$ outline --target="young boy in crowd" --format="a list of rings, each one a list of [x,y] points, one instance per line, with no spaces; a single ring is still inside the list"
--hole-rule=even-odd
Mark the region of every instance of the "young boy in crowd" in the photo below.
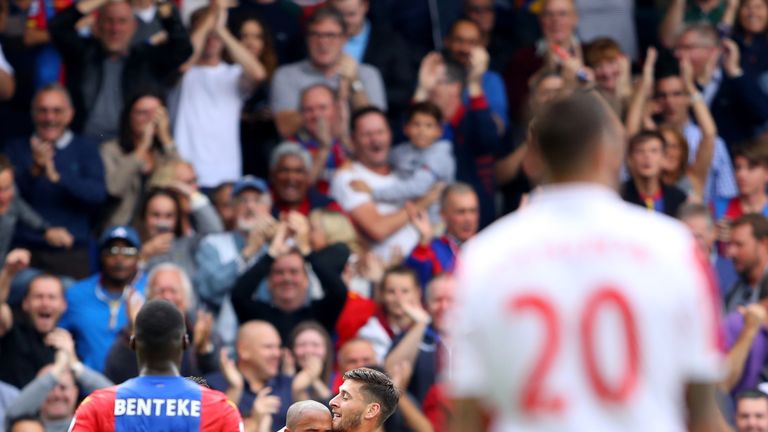
[[[629,140],[627,155],[627,164],[632,177],[622,185],[621,196],[625,201],[645,207],[649,210],[662,213],[675,217],[679,208],[687,198],[683,191],[674,186],[663,184],[661,179],[663,155],[665,150],[666,143],[662,135],[656,131],[641,131]]]
[[[718,221],[724,219],[732,221],[747,213],[758,213],[768,217],[768,194],[765,193],[768,186],[768,144],[737,147],[733,153],[734,172],[739,195],[729,200],[718,200],[715,204],[715,216]]]
[[[420,197],[438,182],[449,183],[454,182],[456,167],[451,141],[440,139],[443,134],[441,110],[431,102],[422,102],[411,105],[404,131],[409,141],[396,146],[391,153],[390,158],[399,180],[396,184],[385,187],[371,187],[362,181],[356,180],[351,183],[352,188],[358,191],[370,193],[376,201],[404,201]],[[439,209],[435,203],[430,210],[430,218],[433,223],[439,222]]]

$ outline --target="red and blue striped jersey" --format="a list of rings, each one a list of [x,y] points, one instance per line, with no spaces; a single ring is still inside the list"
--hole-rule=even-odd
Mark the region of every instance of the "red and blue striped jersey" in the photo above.
[[[215,432],[243,432],[243,426],[238,409],[223,393],[203,387],[182,377],[174,376],[144,376],[129,380],[120,385],[95,391],[82,402],[76,412],[69,429],[70,432],[93,431],[116,432],[151,431],[155,432],[188,431]]]

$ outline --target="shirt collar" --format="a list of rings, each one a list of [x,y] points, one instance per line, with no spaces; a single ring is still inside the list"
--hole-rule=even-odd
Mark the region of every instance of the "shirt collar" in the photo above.
[[[57,150],[63,150],[68,147],[72,140],[74,135],[73,134],[70,130],[66,130],[64,134],[55,142],[55,146]]]
[[[365,20],[363,26],[361,30],[358,34],[348,38],[348,43],[357,44],[362,43],[368,39],[370,32],[370,24],[368,20]]]
[[[540,187],[532,196],[531,202],[556,202],[575,199],[582,200],[587,197],[591,200],[597,199],[614,201],[619,200],[617,192],[606,186],[596,183],[589,183],[585,182],[575,183],[545,185]]]

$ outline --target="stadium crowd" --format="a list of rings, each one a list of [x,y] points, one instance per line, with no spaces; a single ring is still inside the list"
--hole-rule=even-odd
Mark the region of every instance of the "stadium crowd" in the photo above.
[[[384,431],[445,431],[451,416],[444,371],[451,360],[446,321],[454,296],[452,273],[462,244],[499,217],[523,207],[542,180],[536,159],[528,154],[530,124],[545,104],[569,92],[594,91],[625,121],[627,148],[619,193],[626,201],[679,219],[689,227],[711,265],[722,305],[725,370],[720,387],[720,410],[737,432],[768,430],[768,0],[299,0],[0,0],[0,323],[0,429],[66,431],[78,402],[91,391],[138,376],[138,367],[129,342],[134,319],[145,301],[158,298],[172,302],[185,316],[190,343],[184,352],[181,375],[204,377],[239,407],[248,431],[274,431],[285,426],[288,406],[303,399],[327,403],[337,394],[344,372],[367,365],[383,369],[402,392],[396,413],[385,423]]]

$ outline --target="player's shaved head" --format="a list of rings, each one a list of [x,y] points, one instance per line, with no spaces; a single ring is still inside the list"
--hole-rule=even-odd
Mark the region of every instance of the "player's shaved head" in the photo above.
[[[624,138],[622,126],[598,96],[585,92],[576,92],[568,97],[555,101],[543,109],[534,121],[533,129],[534,147],[545,166],[548,180],[554,182],[571,181],[586,176],[600,176],[605,169],[616,170],[616,176],[623,157]]]
[[[155,363],[171,361],[180,363],[182,353],[186,344],[186,327],[182,313],[171,303],[165,300],[158,299],[149,301],[142,306],[136,317],[134,333],[132,340],[132,347],[136,350],[140,368],[142,362]]]
[[[323,432],[330,431],[332,427],[331,418],[331,414],[327,406],[313,400],[304,400],[292,404],[287,410],[286,427],[286,432],[303,432],[307,430]]]

